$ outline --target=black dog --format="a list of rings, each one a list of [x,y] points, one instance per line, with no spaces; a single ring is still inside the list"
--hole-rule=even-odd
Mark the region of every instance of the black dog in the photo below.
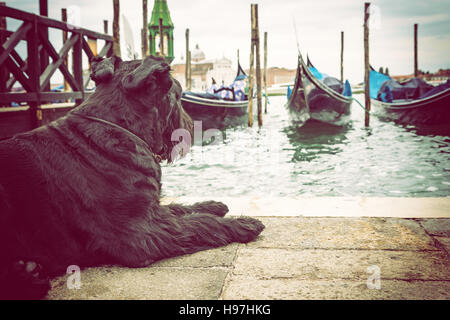
[[[119,58],[95,59],[92,63],[92,78],[97,84],[97,90],[89,99],[62,118],[45,126],[0,142],[0,294],[2,298],[40,298],[45,296],[49,288],[48,277],[64,274],[69,264],[82,267],[115,264],[131,267],[142,267],[162,259],[225,245],[234,242],[244,243],[254,240],[264,228],[263,223],[251,218],[222,218],[229,210],[224,204],[212,201],[188,206],[174,205],[160,206],[161,174],[159,159],[171,160],[171,150],[175,144],[171,139],[172,130],[182,128],[192,132],[192,121],[180,105],[181,85],[170,76],[170,66],[161,58],[149,57],[144,60],[122,62]]]

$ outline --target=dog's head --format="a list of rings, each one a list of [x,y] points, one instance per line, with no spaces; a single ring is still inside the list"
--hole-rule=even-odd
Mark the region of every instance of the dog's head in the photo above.
[[[173,79],[170,73],[170,67],[162,57],[149,56],[143,60],[123,61],[118,57],[104,58],[95,58],[91,63],[91,77],[96,83],[97,87],[95,95],[96,104],[103,104],[104,112],[97,111],[103,119],[109,120],[129,130],[146,141],[151,146],[152,151],[160,155],[165,159],[171,160],[172,148],[180,142],[172,140],[172,133],[178,129],[184,129],[192,142],[193,126],[192,120],[182,108],[180,99],[182,92],[181,86],[177,80]],[[103,112],[112,113],[107,115]]]

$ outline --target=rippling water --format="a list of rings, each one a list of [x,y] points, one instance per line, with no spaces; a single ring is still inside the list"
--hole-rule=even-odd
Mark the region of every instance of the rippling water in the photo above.
[[[193,146],[189,155],[173,164],[163,166],[163,196],[259,196],[384,196],[417,197],[446,197],[450,195],[450,128],[444,128],[439,134],[420,131],[412,127],[403,127],[390,122],[383,122],[372,116],[370,128],[364,128],[364,112],[356,102],[352,104],[352,124],[347,128],[337,128],[312,122],[299,129],[292,124],[284,107],[286,97],[270,97],[267,114],[263,115],[264,125],[260,130],[255,122],[253,129],[246,126],[230,128],[222,131],[223,141],[217,140],[212,144],[201,146]],[[355,95],[360,102],[364,100],[362,95]]]

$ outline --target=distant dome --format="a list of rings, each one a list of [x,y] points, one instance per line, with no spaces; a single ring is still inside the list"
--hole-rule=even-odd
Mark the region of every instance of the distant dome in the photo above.
[[[205,56],[204,52],[201,50],[200,49],[198,43],[195,48],[191,53],[191,60],[195,62],[199,62],[200,61],[205,60],[206,57]]]

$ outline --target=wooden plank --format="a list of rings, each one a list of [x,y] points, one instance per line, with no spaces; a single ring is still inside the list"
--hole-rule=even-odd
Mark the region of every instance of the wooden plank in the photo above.
[[[27,22],[23,22],[22,24],[17,31],[12,34],[9,38],[2,46],[2,51],[0,55],[0,65],[3,64],[6,59],[18,43],[19,41],[24,39],[28,31],[32,28],[31,24]]]
[[[22,60],[22,59],[15,49],[13,50],[10,55],[16,63],[17,65],[18,63],[19,67],[22,72],[22,73],[26,74],[28,66],[26,62]],[[12,76],[12,77],[8,79],[6,83],[6,87],[7,91],[10,91],[13,86],[17,80],[16,80],[14,76]]]
[[[49,55],[43,47],[40,47],[39,51],[40,59],[40,71],[41,73],[45,71],[45,70],[49,64]],[[39,14],[42,16],[48,17],[48,0],[39,0]],[[48,40],[48,28],[47,26],[39,25],[38,28],[43,32],[40,32],[41,36],[45,36]],[[46,87],[45,86],[44,91],[50,91],[50,83],[48,83]]]
[[[25,76],[23,72],[12,59],[8,55],[8,57],[4,63],[4,64],[7,68],[13,75],[16,80],[22,85],[24,89],[28,91],[32,91],[32,87],[29,79]]]
[[[72,54],[73,52],[73,73],[75,80],[75,81],[80,89],[81,92],[84,93],[83,72],[82,55],[82,36],[78,36],[76,40],[75,45],[74,43]],[[83,99],[78,99],[77,98],[76,103],[77,104],[82,103]],[[84,98],[84,94],[83,97]]]
[[[0,15],[24,21],[34,22],[36,18],[38,23],[48,27],[59,29],[66,31],[85,35],[90,37],[110,41],[114,40],[111,36],[93,31],[87,29],[70,26],[66,23],[37,15],[20,10],[6,6],[0,9],[2,14]]]
[[[95,52],[93,52],[92,48],[91,50],[91,46],[83,37],[82,42],[82,46],[83,50],[86,54],[88,58],[89,62],[90,61],[97,55],[96,44],[95,47]]]
[[[4,139],[12,136],[19,133],[28,131],[34,128],[31,120],[32,117],[30,115],[31,112],[29,107],[25,109],[18,107],[14,108],[0,108],[0,123],[3,125],[0,125],[0,139]],[[1,109],[14,109],[14,111],[6,112],[1,112]]]
[[[41,99],[47,101],[52,101],[72,99],[81,99],[84,95],[80,92],[43,92],[38,94],[33,92],[29,93],[21,92],[11,92],[7,93],[0,93],[0,103],[8,103],[14,102],[18,103],[25,102],[37,102]]]
[[[0,68],[0,92],[4,92],[8,91],[9,71],[5,68]],[[4,32],[7,28],[7,24],[6,17],[0,16],[0,43],[2,44],[6,41],[9,36],[6,32]],[[0,2],[0,7],[3,7],[7,5],[4,1]],[[4,107],[1,104],[0,107]]]
[[[62,8],[61,11],[61,20],[66,23],[67,23],[67,10],[66,8]],[[63,45],[67,42],[68,38],[68,32],[64,31],[62,31],[62,41]],[[64,81],[64,91],[69,91],[69,84],[65,78]],[[64,59],[64,63],[63,63],[66,68],[68,67],[68,57],[67,55]]]

